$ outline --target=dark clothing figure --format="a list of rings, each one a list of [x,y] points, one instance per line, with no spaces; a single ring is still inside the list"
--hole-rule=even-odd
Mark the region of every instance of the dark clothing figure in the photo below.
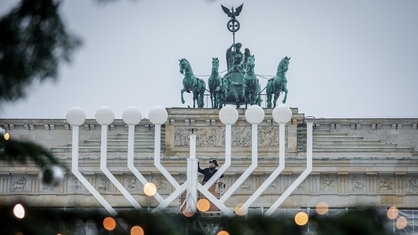
[[[204,175],[204,177],[202,183],[205,184],[217,171],[216,167],[218,167],[217,161],[215,160],[211,160],[210,162],[209,160],[210,166],[207,168],[203,168],[205,169],[200,168],[200,163],[198,166],[198,172]],[[221,178],[224,176],[222,175],[220,178]]]

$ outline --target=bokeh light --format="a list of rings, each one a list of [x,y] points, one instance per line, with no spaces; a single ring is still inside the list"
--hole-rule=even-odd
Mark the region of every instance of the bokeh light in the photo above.
[[[103,226],[106,230],[111,231],[115,229],[116,227],[116,222],[114,218],[110,217],[106,217],[103,221]]]
[[[184,209],[183,208],[182,213],[185,217],[192,217],[195,213],[195,212],[187,210],[188,209]]]
[[[197,207],[199,211],[204,212],[208,211],[210,207],[210,203],[209,200],[205,199],[206,198],[203,198],[199,199],[197,203]]]
[[[216,234],[219,235],[229,235],[229,232],[228,232],[224,230],[220,231]]]
[[[16,204],[13,208],[13,212],[14,216],[20,219],[23,219],[25,216],[25,208],[20,204]]]
[[[308,220],[309,219],[307,214],[304,212],[299,212],[295,215],[294,219],[295,223],[300,226],[305,226],[303,225],[307,224]]]
[[[397,217],[399,212],[397,207],[396,206],[392,206],[388,209],[387,214],[387,216],[388,218],[393,220],[394,219]]]
[[[319,202],[316,206],[316,212],[320,215],[324,215],[328,213],[329,208],[327,203],[325,202]]]
[[[156,193],[157,189],[156,185],[154,183],[150,183],[150,182],[144,185],[144,191],[145,195],[149,196],[153,196]]]
[[[396,228],[399,229],[403,229],[407,226],[408,222],[407,223],[407,218],[403,216],[401,216],[397,219],[396,224]]]
[[[6,141],[10,139],[10,135],[7,131],[6,134],[5,132],[3,138],[4,136],[4,140],[6,140]]]
[[[240,216],[245,216],[248,212],[248,208],[242,207],[242,204],[238,204],[235,208],[234,210],[237,215]]]
[[[137,225],[138,226],[133,226],[130,231],[130,235],[144,235],[144,231],[142,227]]]

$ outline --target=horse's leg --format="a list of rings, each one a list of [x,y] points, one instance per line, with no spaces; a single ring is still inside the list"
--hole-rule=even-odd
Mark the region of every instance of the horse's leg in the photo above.
[[[276,104],[280,94],[280,92],[276,92],[274,93],[273,108],[277,107],[276,106]]]
[[[215,91],[214,90],[213,95],[212,106],[210,107],[215,108],[217,107],[217,95]]]
[[[251,93],[251,103],[249,104],[254,105],[255,103],[255,94],[253,90]]]
[[[218,91],[217,94],[217,108],[221,108],[222,107],[223,97],[224,95],[222,90],[220,91]]]
[[[201,98],[203,97],[201,97],[199,92],[197,92],[196,100],[197,102],[197,106],[198,108],[202,108],[202,103]]]
[[[254,105],[256,102],[255,93],[254,89],[251,93],[251,100],[250,98],[251,103],[249,104]]]
[[[271,103],[272,97],[272,93],[270,92],[266,92],[267,94],[266,93],[267,97],[267,102],[266,100],[267,104],[267,108],[272,108],[272,101]]]
[[[238,87],[234,86],[233,88],[233,92],[235,100],[237,103],[239,101],[238,92],[236,89]]]
[[[198,97],[198,106],[199,108],[203,108],[204,106],[204,95],[205,89],[202,89],[199,94]]]
[[[198,100],[198,107],[200,108],[204,108],[204,94],[206,89],[204,81],[202,80],[199,87],[198,98],[197,96]]]
[[[196,106],[197,96],[197,92],[195,91],[193,91],[193,108],[197,107]]]
[[[185,102],[183,95],[183,94],[186,90],[187,89],[183,88],[181,90],[181,101],[183,105]]]
[[[219,94],[216,90],[214,94],[215,103],[215,107],[213,108],[218,108],[220,103],[219,96]]]
[[[244,96],[245,101],[247,99],[245,95],[247,94],[245,94],[247,89],[247,85],[245,83],[242,88],[241,94],[243,98]]]
[[[282,103],[284,103],[282,104],[286,103],[288,90],[286,89],[282,91],[285,93]]]
[[[245,99],[246,105],[249,104],[251,105],[252,102],[251,97],[251,91],[246,90],[245,95]]]
[[[249,101],[249,93],[247,89],[245,84],[243,84],[243,89],[244,87],[243,92],[244,94],[243,95],[245,103],[246,106],[245,106],[247,109],[247,105]]]
[[[248,90],[245,89],[244,94],[243,98],[244,97],[245,104],[245,108],[247,108],[250,101],[250,97],[249,99],[250,94],[249,94]]]

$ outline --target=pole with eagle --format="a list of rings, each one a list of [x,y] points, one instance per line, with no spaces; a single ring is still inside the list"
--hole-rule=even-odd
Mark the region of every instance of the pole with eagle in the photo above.
[[[240,6],[235,9],[233,7],[230,9],[222,5],[221,6],[223,10],[227,15],[227,16],[231,18],[228,22],[227,24],[227,28],[233,35],[233,43],[235,46],[235,32],[237,32],[240,28],[240,24],[238,20],[236,20],[236,18],[240,13],[242,11],[243,5],[242,3]]]

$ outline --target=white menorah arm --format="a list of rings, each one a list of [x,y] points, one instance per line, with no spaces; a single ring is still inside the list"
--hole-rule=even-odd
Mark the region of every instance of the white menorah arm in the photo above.
[[[199,183],[197,183],[197,189],[210,201],[225,214],[229,216],[233,216],[234,214],[231,210],[222,203],[210,192],[201,184]]]
[[[220,200],[223,204],[238,188],[251,174],[257,167],[258,149],[258,141],[257,124],[252,124],[252,160],[251,164],[237,180],[233,184],[224,194],[220,199]]]
[[[247,211],[250,205],[255,202],[256,199],[261,196],[261,195],[267,188],[280,174],[284,169],[285,167],[285,140],[284,142],[285,134],[285,123],[279,123],[279,165],[263,183],[247,200],[239,209],[237,213],[240,214],[246,214]]]
[[[128,201],[131,205],[137,209],[140,209],[141,207],[139,204],[135,199],[125,188],[114,176],[109,170],[107,167],[107,131],[108,125],[101,125],[101,145],[100,164],[100,168],[101,170],[106,176],[116,187],[123,195]]]
[[[134,139],[135,125],[128,125],[128,158],[127,167],[143,185],[145,185],[149,183],[147,180],[139,171],[134,165]],[[161,203],[164,200],[158,192],[156,192],[153,196],[157,201]]]
[[[181,193],[183,193],[187,188],[187,186],[188,182],[186,181],[185,183],[181,185],[164,200],[161,202],[160,203],[152,212],[158,212],[167,207],[171,202],[179,197]]]
[[[172,185],[175,188],[181,187],[180,186],[178,183],[161,163],[160,151],[161,145],[161,125],[159,124],[155,124],[155,129],[154,148],[154,163],[155,167],[159,170]]]
[[[286,190],[273,204],[266,212],[265,215],[270,215],[276,211],[277,209],[293,192],[311,172],[312,170],[312,164],[307,164],[307,167],[302,173]]]
[[[225,161],[223,165],[219,169],[205,184],[203,187],[207,190],[219,179],[230,166],[231,164],[231,139],[232,125],[230,124],[226,124],[225,127]]]
[[[114,209],[100,194],[88,181],[80,172],[78,168],[79,143],[79,126],[73,125],[72,128],[72,172],[77,178],[86,188],[106,210],[111,215],[115,216],[118,214],[117,213]]]
[[[303,181],[311,172],[312,171],[313,159],[313,125],[312,121],[307,121],[307,154],[306,152],[307,158],[307,167],[302,173],[287,189],[273,204],[266,212],[265,215],[270,215],[274,213],[277,209],[290,195]]]

